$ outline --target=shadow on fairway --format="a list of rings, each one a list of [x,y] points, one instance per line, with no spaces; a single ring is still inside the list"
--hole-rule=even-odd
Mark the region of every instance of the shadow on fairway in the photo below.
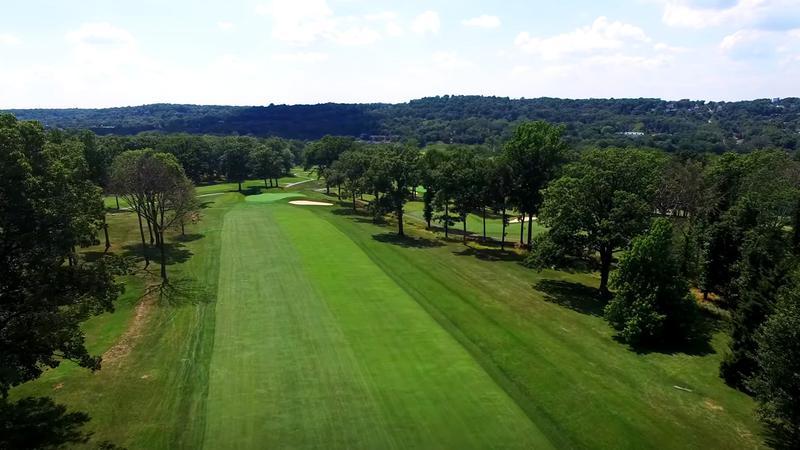
[[[452,252],[456,255],[461,256],[472,256],[485,261],[497,261],[520,262],[524,260],[523,256],[513,251],[488,248],[475,248],[468,246],[462,250]]]
[[[543,280],[532,286],[534,289],[544,294],[544,299],[549,302],[556,304],[580,313],[602,318],[606,302],[599,295],[597,289],[582,284],[560,280]]]
[[[407,248],[434,248],[443,246],[444,244],[438,241],[423,238],[406,236],[402,237],[394,233],[389,232],[373,235],[373,239],[379,242],[392,244]]]

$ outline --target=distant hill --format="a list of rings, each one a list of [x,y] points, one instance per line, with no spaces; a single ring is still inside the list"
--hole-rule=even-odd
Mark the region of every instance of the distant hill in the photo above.
[[[772,147],[796,150],[800,147],[800,98],[732,102],[670,101],[655,99],[595,99],[575,100],[550,98],[524,99],[472,96],[441,96],[421,99],[399,104],[354,104],[276,105],[249,107],[161,104],[105,109],[21,109],[8,111],[25,120],[38,120],[48,127],[90,129],[99,134],[136,134],[142,132],[183,132],[209,134],[272,135],[295,139],[316,139],[326,134],[349,135],[364,138],[416,139],[422,144],[436,142],[497,145],[504,140],[519,121],[539,119],[566,125],[568,139],[575,145],[620,146],[637,145],[661,148],[669,151],[714,152]]]

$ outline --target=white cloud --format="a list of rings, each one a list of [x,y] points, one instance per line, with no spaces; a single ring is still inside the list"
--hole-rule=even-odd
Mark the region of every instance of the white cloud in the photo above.
[[[21,40],[16,36],[12,34],[6,33],[0,33],[0,45],[5,46],[15,46],[20,44]]]
[[[329,54],[318,52],[296,52],[294,53],[279,53],[272,56],[273,60],[283,62],[317,63],[329,60]]]
[[[323,40],[346,46],[368,45],[376,42],[385,36],[398,36],[402,34],[402,29],[397,22],[397,15],[392,12],[383,12],[368,14],[361,16],[337,16],[325,0],[273,0],[270,4],[261,5],[256,8],[257,13],[269,16],[272,21],[272,38],[295,45],[308,45],[317,41]]]
[[[131,46],[135,44],[135,39],[128,31],[105,22],[97,23],[86,23],[80,26],[77,30],[69,32],[66,36],[69,42],[77,45],[110,47],[115,46]]]
[[[217,23],[217,25],[218,29],[222,31],[230,31],[234,29],[235,28],[235,24],[231,22],[227,21],[221,21]]]
[[[132,34],[126,30],[105,22],[96,22],[94,23],[85,23],[75,30],[67,33],[66,40],[71,46],[73,55],[84,68],[93,68],[101,73],[114,69],[114,66],[129,66],[144,63],[136,40]]]
[[[467,27],[484,28],[488,29],[500,27],[501,21],[498,16],[484,15],[468,19],[462,21],[462,24]]]
[[[708,4],[708,2],[699,3],[695,0],[668,0],[665,4],[662,19],[664,23],[670,26],[693,28],[697,29],[720,26],[745,26],[754,28],[775,30],[791,28],[800,25],[800,6],[796,0],[739,0]]]
[[[417,34],[422,34],[431,33],[435,34],[439,32],[441,24],[438,12],[428,10],[420,14],[412,21],[411,28],[412,31]]]
[[[779,63],[795,60],[800,54],[800,34],[795,29],[787,32],[752,29],[742,29],[724,37],[719,45],[720,50],[731,59],[742,60],[776,57]]]
[[[434,66],[439,69],[444,70],[456,70],[465,69],[473,66],[472,62],[463,58],[456,52],[449,52],[441,51],[433,54],[431,59]]]
[[[574,31],[545,38],[533,37],[527,32],[520,33],[516,38],[515,43],[517,47],[526,53],[537,55],[545,59],[556,59],[572,54],[589,53],[597,51],[617,50],[629,46],[641,46],[652,41],[642,29],[633,25],[617,21],[612,22],[608,18],[600,16],[589,26],[580,28]]]
[[[328,5],[326,0],[273,0],[270,4],[256,6],[257,13],[270,16],[272,20],[272,37],[278,40],[296,44],[308,44],[316,40],[333,29],[335,25],[333,19],[333,12]]]

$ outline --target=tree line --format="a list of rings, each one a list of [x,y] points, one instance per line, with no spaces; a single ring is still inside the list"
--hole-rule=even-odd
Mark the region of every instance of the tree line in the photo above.
[[[588,267],[600,272],[599,296],[605,303],[605,316],[622,341],[639,348],[672,348],[708,340],[708,330],[699,303],[711,303],[730,316],[731,340],[719,373],[729,385],[755,396],[761,403],[759,413],[782,443],[800,444],[800,349],[797,339],[800,304],[800,162],[785,150],[761,150],[744,154],[670,154],[654,149],[622,148],[572,150],[564,137],[565,127],[538,121],[522,123],[500,149],[451,146],[420,151],[416,143],[365,145],[346,137],[327,136],[307,146],[305,163],[323,177],[329,193],[331,188],[355,210],[362,207],[378,219],[387,214],[394,216],[400,237],[404,235],[403,221],[405,204],[418,197],[417,188],[422,187],[423,216],[429,229],[437,222],[447,238],[458,223],[462,227],[462,239],[467,240],[467,216],[473,213],[485,218],[487,210],[502,218],[501,249],[507,245],[506,228],[512,219],[522,222],[519,241],[526,250],[525,264],[535,269]],[[533,238],[531,231],[535,219],[548,231]]]
[[[40,121],[53,128],[90,129],[101,135],[132,135],[142,132],[269,136],[278,136],[289,139],[316,140],[327,134],[340,134],[369,140],[370,136],[378,135],[398,141],[413,139],[424,145],[433,143],[482,144],[500,147],[512,134],[517,125],[527,121],[540,120],[566,124],[565,139],[574,147],[652,147],[671,152],[720,153],[727,151],[747,151],[771,147],[797,151],[800,140],[800,102],[797,98],[732,102],[711,102],[692,100],[669,101],[657,99],[562,99],[552,98],[520,99],[474,96],[438,96],[397,104],[356,104],[272,105],[261,107],[244,107],[158,104],[123,108],[13,110],[17,117]]]

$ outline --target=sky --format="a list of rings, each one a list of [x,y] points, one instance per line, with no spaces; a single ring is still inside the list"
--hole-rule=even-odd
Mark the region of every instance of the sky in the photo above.
[[[536,97],[591,98],[655,97],[671,99],[732,100],[800,96],[800,0],[525,0],[479,1],[408,0],[402,1],[366,0],[0,0],[0,108],[65,107],[103,107],[163,103],[253,105],[340,102],[402,102],[431,95],[490,95],[532,98]]]

